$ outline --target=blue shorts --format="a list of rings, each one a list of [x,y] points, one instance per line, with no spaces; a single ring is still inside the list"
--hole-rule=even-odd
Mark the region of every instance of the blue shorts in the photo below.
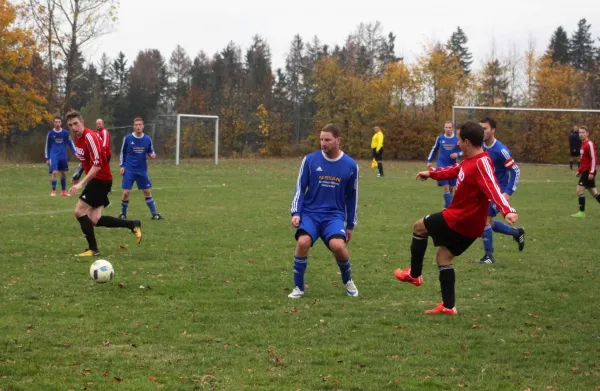
[[[499,212],[499,211],[497,207],[494,203],[490,201],[490,202],[488,210],[488,217],[495,217]]]
[[[123,177],[122,182],[122,189],[127,190],[131,190],[133,187],[133,183],[136,182],[138,190],[151,189],[152,185],[149,177],[147,173],[130,173],[126,171]]]
[[[443,186],[448,185],[452,187],[456,187],[456,184],[457,180],[455,179],[451,179],[447,180],[443,180],[437,181],[437,185],[439,186]]]
[[[311,215],[307,214],[302,214],[300,224],[296,231],[296,239],[304,232],[310,236],[312,240],[312,246],[320,237],[327,246],[329,241],[334,235],[344,239],[346,239],[346,231],[345,222],[342,218],[336,217]]]
[[[49,174],[53,172],[54,171],[68,171],[68,161],[65,159],[49,159],[50,164],[49,165]]]

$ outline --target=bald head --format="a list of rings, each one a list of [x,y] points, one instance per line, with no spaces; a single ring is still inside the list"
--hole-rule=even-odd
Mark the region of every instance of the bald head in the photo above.
[[[97,119],[96,122],[96,128],[98,131],[104,129],[104,123],[102,119]]]

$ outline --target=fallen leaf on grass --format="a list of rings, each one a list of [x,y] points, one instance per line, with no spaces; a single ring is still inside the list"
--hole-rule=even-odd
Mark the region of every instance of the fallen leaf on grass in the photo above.
[[[277,356],[275,356],[274,359],[273,359],[276,365],[283,365],[285,364],[284,360]]]
[[[460,381],[462,382],[458,383],[458,386],[461,387],[465,387],[465,382],[464,381]]]
[[[298,312],[297,311],[297,308],[293,307],[292,307],[289,312],[294,313]]]
[[[103,373],[104,378],[105,377],[109,376],[109,372],[105,371]]]
[[[525,357],[531,356],[531,352],[523,352],[523,356],[527,356]]]
[[[253,259],[249,260],[248,259],[248,264],[256,264],[256,260],[251,260]]]
[[[151,382],[156,382],[157,379],[155,378],[157,377],[151,376],[147,379]]]
[[[474,329],[479,328],[479,326],[475,324],[474,325],[473,324],[471,328]]]
[[[546,390],[553,390],[556,388],[553,386],[546,386]]]
[[[121,283],[120,285],[119,283],[119,288],[122,288],[120,289],[125,288],[125,285]]]
[[[127,246],[118,245],[117,248],[118,249],[123,250],[127,250]]]
[[[122,382],[124,379],[121,377],[115,377],[110,381],[114,383],[115,382]]]
[[[534,318],[539,318],[540,316],[539,314],[535,314],[529,313],[528,315]]]

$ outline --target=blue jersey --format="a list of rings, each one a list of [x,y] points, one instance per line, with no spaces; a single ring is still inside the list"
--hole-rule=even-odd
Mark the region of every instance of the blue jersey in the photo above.
[[[519,168],[512,157],[508,148],[498,140],[495,140],[493,144],[490,146],[483,144],[483,148],[489,155],[493,163],[495,170],[495,174],[502,192],[511,195],[517,190],[520,174]]]
[[[59,132],[53,129],[48,132],[45,149],[45,156],[46,160],[60,161],[61,160],[67,160],[67,145],[70,149],[74,156],[76,153],[74,144],[72,140],[68,131],[62,128]]]
[[[358,177],[359,171],[357,163],[347,155],[343,153],[335,160],[327,158],[322,151],[316,151],[306,156],[301,164],[291,208],[292,215],[297,216],[305,213],[338,217],[346,221],[346,228],[352,230],[357,223],[358,187]]]
[[[145,134],[138,138],[133,133],[125,136],[124,138],[120,155],[120,167],[124,167],[126,172],[133,173],[147,173],[148,168],[147,165],[147,155],[155,154],[151,138]]]
[[[435,144],[433,146],[428,158],[428,163],[431,163],[435,157],[435,156],[439,151],[437,162],[437,167],[440,168],[456,165],[456,158],[451,158],[450,155],[456,152],[457,156],[462,156],[462,153],[458,145],[458,139],[456,135],[448,136],[442,134],[436,138]]]

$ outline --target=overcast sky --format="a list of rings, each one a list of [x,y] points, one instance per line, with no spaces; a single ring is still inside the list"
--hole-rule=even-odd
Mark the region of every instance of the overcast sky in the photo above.
[[[192,58],[202,49],[211,57],[233,40],[245,50],[249,45],[253,35],[258,34],[265,38],[270,45],[274,70],[284,66],[292,38],[297,32],[306,41],[317,35],[323,43],[330,45],[343,44],[347,35],[355,30],[359,23],[382,22],[384,33],[393,32],[396,36],[396,54],[404,57],[406,62],[411,63],[424,52],[423,45],[436,40],[445,42],[459,25],[469,38],[468,46],[474,58],[473,67],[478,68],[490,56],[492,45],[501,58],[514,46],[520,55],[525,51],[530,40],[534,40],[538,52],[544,51],[554,30],[562,25],[570,37],[582,17],[592,26],[592,38],[600,38],[600,0],[506,0],[496,1],[478,0],[415,0],[411,1],[355,0],[250,1],[240,0],[211,1],[205,0],[121,0],[119,18],[113,32],[100,38],[85,49],[86,57],[96,62],[104,51],[113,59],[121,49],[126,55],[130,65],[140,49],[158,48],[167,60],[177,44],[182,45]]]

